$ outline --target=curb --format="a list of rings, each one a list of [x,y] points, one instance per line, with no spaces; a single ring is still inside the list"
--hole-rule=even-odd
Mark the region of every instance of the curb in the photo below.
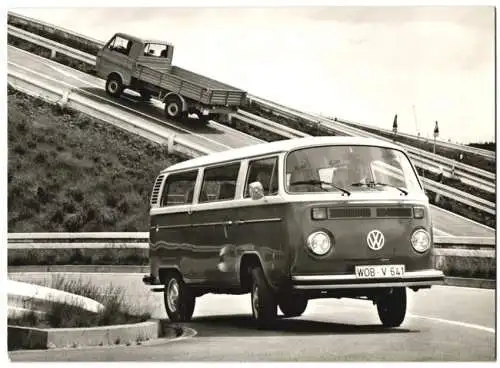
[[[56,265],[54,266],[8,266],[8,274],[15,273],[44,272],[42,273],[53,272],[80,273],[130,273],[145,274],[149,272],[150,268],[149,266],[140,266],[128,265],[122,266],[112,265],[108,266],[104,265]],[[488,279],[466,278],[446,276],[444,284],[445,286],[452,286],[490,289],[496,289],[496,279]]]
[[[170,340],[183,338],[186,333],[183,327],[176,325],[171,325],[168,320],[151,320],[144,322],[135,324],[104,326],[84,328],[57,328],[41,329],[28,327],[8,325],[8,351],[25,350],[34,350],[61,349],[87,347],[95,347],[125,345],[129,346],[147,344],[152,340],[160,338]],[[188,332],[188,335],[193,335]]]

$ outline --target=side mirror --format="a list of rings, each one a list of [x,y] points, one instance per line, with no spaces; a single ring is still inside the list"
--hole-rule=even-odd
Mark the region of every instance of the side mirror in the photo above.
[[[250,195],[253,200],[258,200],[264,197],[264,192],[262,184],[258,181],[257,181],[249,184],[249,189]]]

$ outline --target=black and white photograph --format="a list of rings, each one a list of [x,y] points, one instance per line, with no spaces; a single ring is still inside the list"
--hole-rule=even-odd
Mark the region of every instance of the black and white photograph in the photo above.
[[[318,363],[497,362],[496,227],[497,8],[493,4],[367,3],[323,1],[188,1],[74,2],[9,0],[4,8],[6,92],[2,99],[7,203],[5,215],[6,362],[191,362]]]

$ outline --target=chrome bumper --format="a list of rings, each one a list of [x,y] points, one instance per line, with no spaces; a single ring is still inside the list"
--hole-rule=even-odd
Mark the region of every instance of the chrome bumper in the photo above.
[[[292,275],[292,287],[295,289],[319,290],[332,289],[372,288],[387,287],[405,287],[424,286],[439,285],[444,283],[444,275],[442,271],[436,270],[423,270],[417,271],[406,272],[404,276],[391,278],[375,278],[371,279],[361,278],[357,278],[354,274],[344,275]]]

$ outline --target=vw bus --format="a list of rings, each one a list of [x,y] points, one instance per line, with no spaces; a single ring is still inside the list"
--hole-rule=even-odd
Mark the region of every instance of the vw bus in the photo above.
[[[153,290],[163,292],[166,311],[171,321],[189,321],[193,314],[196,298],[207,293],[244,294],[249,292],[253,317],[259,327],[269,326],[280,309],[284,317],[298,317],[305,311],[309,300],[316,298],[361,298],[375,303],[382,325],[389,327],[399,326],[406,316],[406,289],[419,290],[444,281],[443,273],[432,267],[433,229],[428,199],[414,167],[406,154],[400,147],[383,141],[356,137],[309,137],[261,144],[208,155],[176,164],[162,171],[155,181],[150,202],[150,274],[143,277],[144,284],[153,285]]]

